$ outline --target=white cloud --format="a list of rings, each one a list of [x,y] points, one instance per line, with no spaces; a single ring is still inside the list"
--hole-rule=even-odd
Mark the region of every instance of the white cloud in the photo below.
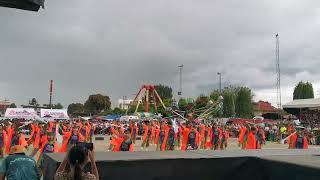
[[[319,62],[318,42],[320,25],[318,19],[320,12],[318,8],[320,1],[285,0],[280,2],[275,0],[267,1],[219,1],[205,0],[201,1],[187,0],[174,1],[170,0],[159,1],[141,0],[133,1],[125,0],[121,1],[113,0],[104,1],[94,0],[57,0],[46,2],[46,9],[36,13],[1,8],[0,15],[1,30],[0,39],[0,63],[2,70],[0,78],[1,91],[0,98],[8,98],[16,100],[18,104],[25,103],[34,96],[44,103],[48,102],[48,84],[50,79],[54,79],[56,92],[54,100],[66,105],[72,102],[83,102],[90,93],[102,93],[110,95],[114,102],[125,95],[129,97],[144,83],[167,84],[173,87],[176,93],[178,85],[178,65],[184,64],[183,95],[194,97],[218,87],[217,71],[222,72],[223,85],[239,84],[248,86],[254,90],[256,98],[275,102],[275,34],[280,33],[280,56],[282,73],[283,101],[291,100],[293,86],[301,80],[310,80],[318,90],[320,72],[318,73]]]

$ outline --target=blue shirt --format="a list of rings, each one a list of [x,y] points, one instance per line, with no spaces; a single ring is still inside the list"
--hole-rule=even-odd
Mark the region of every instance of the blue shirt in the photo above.
[[[39,180],[40,176],[35,160],[28,156],[21,154],[13,154],[15,155],[10,155],[4,159],[0,162],[0,173],[5,173],[7,180]]]

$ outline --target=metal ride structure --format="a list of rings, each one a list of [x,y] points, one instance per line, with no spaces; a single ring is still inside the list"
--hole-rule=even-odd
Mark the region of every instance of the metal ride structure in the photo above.
[[[157,111],[157,102],[161,102],[160,103],[162,107],[165,111],[170,112],[185,120],[190,120],[180,114],[182,113],[181,112],[170,107],[166,107],[166,106],[156,90],[154,85],[151,85],[146,84],[142,85],[133,101],[132,105],[136,104],[134,114],[138,114],[138,109],[141,104],[144,104],[144,109],[145,113],[149,113],[151,103],[152,104],[153,104],[156,111]],[[218,100],[216,102],[212,102],[205,107],[197,110],[196,109],[189,111],[192,113],[201,113],[197,118],[197,119],[206,118],[210,117],[213,113],[216,113],[222,109],[223,104],[222,102],[223,98],[221,95]]]
[[[156,90],[154,85],[151,85],[146,84],[142,85],[138,92],[138,93],[134,99],[133,104],[136,104],[134,114],[137,114],[138,109],[142,102],[143,104],[144,102],[144,111],[147,113],[149,113],[151,102],[154,106],[156,111],[157,111],[157,100],[166,111],[171,112],[176,115],[185,120],[188,120],[183,116],[181,115],[170,107],[166,107],[161,98]],[[152,102],[151,101],[152,98]]]
[[[200,113],[197,118],[198,119],[203,119],[210,118],[213,114],[217,113],[223,109],[223,97],[221,96],[219,96],[218,100],[215,102],[213,102],[210,100],[207,106],[197,109],[192,110],[191,113]]]

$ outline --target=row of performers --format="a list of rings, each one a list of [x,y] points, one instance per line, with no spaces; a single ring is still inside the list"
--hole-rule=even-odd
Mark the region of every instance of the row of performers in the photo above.
[[[38,162],[41,168],[43,160],[43,153],[63,152],[67,152],[68,149],[78,142],[87,142],[92,141],[93,132],[95,127],[91,124],[87,122],[78,122],[74,124],[63,124],[54,122],[50,122],[47,124],[39,124],[38,122],[29,124],[31,130],[31,134],[27,140],[25,136],[21,130],[25,125],[21,126],[16,123],[12,124],[8,124],[4,126],[0,126],[0,154],[2,158],[6,154],[10,154],[10,150],[12,146],[19,145],[23,146],[28,149],[33,146],[33,148],[31,155],[33,158],[39,151]],[[60,146],[57,142],[57,131],[63,135],[63,141]],[[58,126],[59,130],[56,130]]]
[[[175,127],[172,125],[172,121],[168,121],[158,122],[144,122],[142,126],[143,130],[141,149],[147,151],[150,145],[156,145],[156,151],[181,150],[211,149],[217,150],[220,149],[222,150],[227,148],[227,141],[229,137],[229,134],[226,128],[222,126],[214,125],[213,126],[202,124],[196,125],[189,121],[184,124]],[[135,144],[138,130],[138,126],[132,122],[128,128],[123,128],[120,126],[113,126],[111,129],[112,134],[112,138],[110,143],[109,150],[116,151],[133,151],[134,145]]]
[[[246,125],[240,126],[239,131],[238,143],[242,150],[243,149],[261,149],[262,145],[264,145],[266,141],[265,139],[266,137],[263,128],[259,127],[256,127],[248,124]],[[291,133],[290,134],[286,141],[289,146],[289,149],[308,149],[308,141],[306,135],[300,130],[295,130],[292,128],[289,133]]]

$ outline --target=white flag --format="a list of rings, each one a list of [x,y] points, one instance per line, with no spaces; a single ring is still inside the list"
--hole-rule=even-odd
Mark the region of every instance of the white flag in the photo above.
[[[59,124],[56,124],[56,136],[58,144],[62,144],[63,140],[63,136],[59,133],[59,127],[60,129]]]

